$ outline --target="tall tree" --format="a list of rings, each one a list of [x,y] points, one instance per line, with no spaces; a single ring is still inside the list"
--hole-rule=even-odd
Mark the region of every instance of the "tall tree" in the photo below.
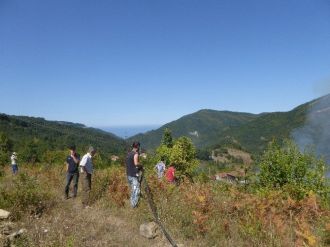
[[[196,149],[190,138],[185,137],[181,137],[176,140],[172,149],[171,150],[170,157],[171,163],[175,164],[174,165],[177,170],[177,176],[179,177],[183,175],[188,176],[186,177],[192,178],[192,175],[198,165],[198,162],[196,158]]]
[[[161,141],[161,145],[165,145],[166,147],[171,148],[173,147],[173,141],[172,134],[170,129],[166,128],[164,131],[163,136]]]

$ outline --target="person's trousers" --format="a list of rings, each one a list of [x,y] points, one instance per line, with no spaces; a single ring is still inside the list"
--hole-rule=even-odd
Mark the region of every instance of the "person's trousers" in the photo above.
[[[133,208],[137,206],[139,200],[140,192],[140,183],[137,177],[135,177],[127,176],[128,182],[131,188],[131,194],[130,199],[131,205]]]
[[[72,180],[74,180],[73,191],[73,196],[75,197],[77,196],[78,186],[79,177],[79,173],[77,172],[72,173],[68,172],[66,178],[65,195],[67,198],[69,195],[69,191],[70,185]]]
[[[83,192],[82,201],[83,205],[89,205],[90,201],[91,183],[91,178],[92,174],[86,173],[86,172],[82,174],[82,186]]]
[[[18,171],[18,165],[16,164],[12,164],[12,171],[14,175],[16,175]]]

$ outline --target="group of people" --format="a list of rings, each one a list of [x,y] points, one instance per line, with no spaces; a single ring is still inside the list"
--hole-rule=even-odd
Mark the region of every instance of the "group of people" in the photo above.
[[[91,187],[92,186],[93,162],[93,158],[96,153],[96,149],[90,145],[86,154],[81,159],[79,154],[76,151],[75,145],[71,145],[69,148],[69,154],[66,158],[66,182],[64,192],[65,199],[70,199],[69,194],[70,186],[73,180],[73,197],[77,197],[79,177],[82,177],[82,203],[85,208],[89,207]],[[126,171],[128,183],[131,189],[130,202],[133,209],[137,206],[140,196],[143,167],[140,163],[139,159],[140,143],[138,142],[133,142],[131,151],[127,154],[126,161]],[[175,182],[175,169],[172,165],[167,169],[163,159],[154,166],[159,179],[163,178],[164,174],[167,181],[173,183]],[[16,175],[18,171],[17,156],[16,152],[13,152],[11,156],[11,165],[13,174]]]
[[[165,172],[165,177],[168,182],[173,183],[175,182],[175,169],[173,165],[169,165],[171,166],[167,169],[166,170],[166,166],[164,162],[164,159],[161,159],[161,161],[155,165],[155,169],[158,177],[158,179],[162,179]]]
[[[65,194],[65,198],[68,199],[69,197],[69,191],[71,182],[74,181],[73,188],[73,197],[77,196],[79,176],[81,175],[83,176],[82,181],[83,190],[82,200],[83,206],[88,209],[89,205],[90,199],[90,194],[92,182],[93,164],[92,159],[96,152],[96,151],[93,147],[89,147],[88,152],[80,160],[80,155],[76,151],[75,146],[69,146],[70,153],[66,159],[66,177]],[[131,194],[130,201],[133,208],[137,206],[139,200],[141,179],[142,179],[142,166],[139,161],[139,156],[140,142],[134,142],[132,146],[132,151],[128,153],[126,160],[126,165],[127,179],[131,189]]]
[[[79,177],[78,166],[81,168],[79,172],[84,174],[83,181],[83,206],[88,207],[89,198],[89,194],[91,190],[91,179],[93,168],[92,158],[95,154],[96,150],[92,147],[90,147],[87,153],[83,157],[80,162],[80,156],[75,152],[75,148],[74,146],[70,148],[70,155],[68,156],[66,161],[67,165],[67,181],[65,189],[65,195],[68,199],[68,194],[71,181],[74,179],[74,198],[77,194],[78,180]],[[127,180],[130,187],[131,192],[130,197],[130,203],[133,208],[137,207],[139,200],[141,189],[141,184],[143,171],[143,167],[139,160],[140,142],[133,142],[131,151],[127,155],[125,163],[126,165],[126,170]],[[155,167],[157,172],[158,178],[161,180],[165,172],[166,180],[170,182],[175,182],[175,168],[171,165],[166,171],[166,167],[163,158]]]
[[[82,176],[82,186],[83,190],[82,203],[85,208],[89,207],[90,195],[91,188],[92,184],[93,164],[92,159],[96,153],[96,149],[90,145],[86,154],[80,159],[80,155],[76,151],[76,147],[73,145],[69,147],[70,154],[66,157],[66,176],[65,195],[65,199],[69,199],[69,190],[72,180],[74,181],[73,188],[73,197],[77,197],[78,185],[79,177]]]

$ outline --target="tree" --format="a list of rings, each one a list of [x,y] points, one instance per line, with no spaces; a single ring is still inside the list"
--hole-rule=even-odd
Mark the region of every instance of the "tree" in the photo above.
[[[34,139],[27,142],[22,152],[22,158],[25,162],[34,164],[35,163],[39,161],[40,157],[42,152],[41,152],[38,143],[39,145],[39,140],[35,138]]]
[[[173,140],[171,132],[171,130],[167,128],[164,131],[163,136],[161,141],[161,145],[163,145],[167,147],[168,148],[172,148],[173,146]]]
[[[186,137],[180,137],[180,138],[176,140],[174,144],[172,150],[171,148],[170,159],[171,163],[173,163],[177,171],[177,177],[188,176],[186,177],[192,178],[192,175],[196,168],[198,164],[198,162],[196,158],[196,151],[195,147],[192,142],[192,140]]]
[[[12,143],[8,137],[7,136],[7,135],[1,132],[0,135],[0,166],[6,164],[9,160],[10,150],[11,152],[12,147]]]
[[[170,158],[173,145],[173,140],[171,132],[171,130],[167,128],[164,131],[160,146],[156,149],[156,157],[157,161],[162,160],[166,161],[165,162],[165,164],[170,164],[171,162]]]
[[[157,163],[160,159],[161,160],[165,161],[165,165],[166,163],[167,165],[171,163],[171,160],[170,160],[172,148],[168,147],[165,145],[161,145],[156,149],[156,153]]]
[[[53,150],[55,151],[46,150],[41,156],[41,157],[40,161],[45,163],[47,165],[60,164],[64,164],[65,162],[65,158],[67,154],[67,151],[65,150]]]
[[[203,149],[197,149],[196,153],[196,157],[201,160],[204,160],[207,161],[212,159],[210,157],[211,155],[210,151]]]

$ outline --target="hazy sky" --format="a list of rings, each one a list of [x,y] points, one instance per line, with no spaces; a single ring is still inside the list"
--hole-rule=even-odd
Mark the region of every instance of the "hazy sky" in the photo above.
[[[330,1],[326,0],[150,0],[27,0],[0,0],[0,112],[15,115],[39,116],[51,120],[60,120],[78,122],[91,126],[134,125],[145,124],[163,124],[200,109],[230,110],[255,113],[275,111],[287,111],[330,91]]]

